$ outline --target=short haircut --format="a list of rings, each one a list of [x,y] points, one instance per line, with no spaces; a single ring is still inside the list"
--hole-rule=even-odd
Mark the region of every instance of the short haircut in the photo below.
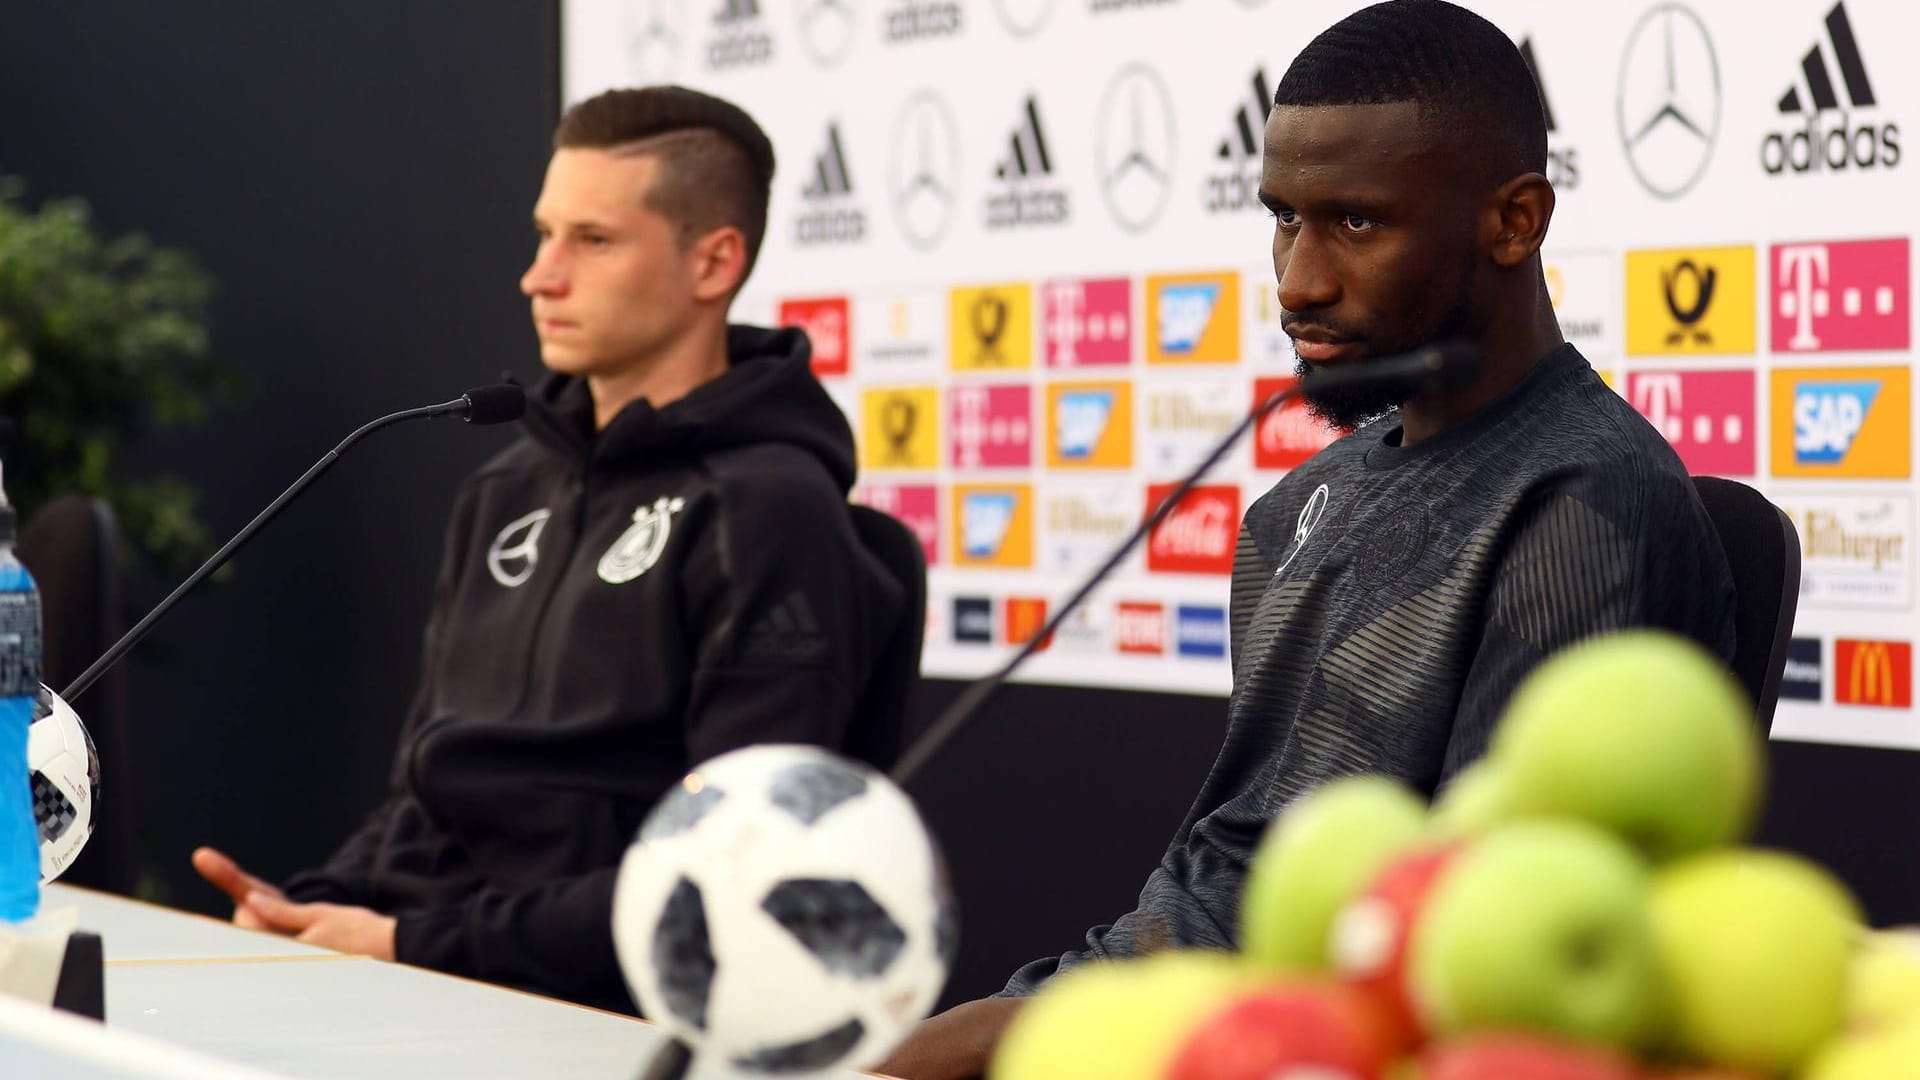
[[[1298,55],[1278,85],[1274,105],[1304,107],[1414,102],[1428,127],[1456,134],[1508,178],[1526,172],[1546,172],[1548,151],[1545,111],[1535,77],[1516,45],[1493,22],[1445,0],[1390,0],[1359,10],[1315,37]]]
[[[760,126],[741,108],[723,99],[683,87],[663,85],[607,91],[573,105],[564,114],[554,134],[553,149],[600,149],[622,154],[647,154],[661,163],[646,206],[676,225],[683,246],[716,228],[733,225],[745,238],[746,266],[741,280],[751,271],[764,238],[775,159],[772,144]]]

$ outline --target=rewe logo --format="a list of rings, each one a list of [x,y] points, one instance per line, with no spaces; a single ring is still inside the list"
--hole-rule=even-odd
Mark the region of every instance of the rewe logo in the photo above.
[[[1157,603],[1123,602],[1117,605],[1117,648],[1122,654],[1159,656],[1165,654],[1167,637],[1167,619],[1165,605]]]
[[[1875,382],[1834,382],[1803,388],[1795,393],[1793,405],[1794,428],[1793,443],[1796,461],[1804,465],[1837,464],[1844,460],[1861,430],[1881,387]]]
[[[724,0],[712,18],[716,33],[707,46],[708,65],[716,71],[769,64],[774,56],[772,35],[768,32],[757,0]]]
[[[819,376],[847,375],[850,365],[850,321],[849,300],[844,297],[787,300],[780,303],[778,316],[780,326],[799,326],[806,333],[812,348],[812,370]]]
[[[1130,363],[1133,339],[1130,282],[1123,278],[1081,281],[1054,281],[1042,286],[1042,328],[1045,362],[1050,369],[1101,366],[1124,366]]]
[[[1240,491],[1234,485],[1206,485],[1193,488],[1151,532],[1146,560],[1150,571],[1230,575],[1240,516]],[[1174,491],[1176,484],[1149,486],[1146,511],[1150,514]]]
[[[1777,245],[1772,249],[1776,304],[1772,319],[1772,346],[1775,351],[1816,352],[1859,350],[1906,350],[1909,344],[1909,240],[1895,239]]]
[[[1256,69],[1251,78],[1251,99],[1243,98],[1235,110],[1227,132],[1215,149],[1216,168],[1205,177],[1203,204],[1209,214],[1262,208],[1258,197],[1261,174],[1265,124],[1274,97],[1262,66]]]
[[[1021,122],[1011,134],[1007,153],[995,166],[994,178],[1007,184],[1009,189],[990,194],[986,201],[985,225],[990,229],[1064,225],[1071,216],[1068,190],[1053,183],[1054,166],[1036,98],[1030,94],[1025,100]]]
[[[865,238],[867,227],[865,210],[852,205],[853,185],[837,122],[827,125],[826,146],[816,160],[812,175],[801,191],[806,205],[795,221],[795,240],[802,246],[859,242]]]
[[[1628,373],[1626,394],[1629,401],[1675,449],[1689,473],[1728,476],[1751,476],[1756,472],[1756,374],[1751,371],[1652,371]]]
[[[1549,139],[1548,176],[1550,182],[1556,189],[1570,191],[1578,188],[1580,177],[1577,149],[1561,142],[1554,114],[1529,36],[1520,41],[1519,50],[1533,78],[1541,103]]]
[[[1801,129],[1768,133],[1761,146],[1761,162],[1767,174],[1808,173],[1897,166],[1900,160],[1899,129],[1896,123],[1875,124],[1871,116],[1855,126],[1856,110],[1873,110],[1878,103],[1843,2],[1836,4],[1826,16],[1826,42],[1834,60],[1831,65],[1817,40],[1801,59],[1801,79],[1792,83],[1777,103],[1779,114],[1804,118]],[[1836,87],[1831,74],[1837,70],[1843,85]]]

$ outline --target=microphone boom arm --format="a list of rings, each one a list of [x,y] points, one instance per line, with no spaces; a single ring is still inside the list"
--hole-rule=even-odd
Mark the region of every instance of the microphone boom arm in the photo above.
[[[99,677],[147,635],[153,627],[181,598],[225,564],[240,547],[273,518],[290,502],[336,463],[342,453],[364,437],[382,428],[405,420],[469,414],[472,404],[469,394],[451,401],[392,413],[362,425],[319,460],[224,545],[63,690],[59,695],[70,704],[96,682]]]

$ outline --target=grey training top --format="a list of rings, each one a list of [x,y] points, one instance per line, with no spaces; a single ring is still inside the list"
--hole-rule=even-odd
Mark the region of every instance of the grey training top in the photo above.
[[[1332,777],[1369,771],[1394,777],[1429,795],[1481,753],[1511,691],[1541,659],[1584,636],[1627,626],[1664,627],[1689,636],[1728,660],[1733,654],[1734,585],[1715,532],[1677,455],[1658,433],[1603,382],[1571,344],[1551,351],[1512,391],[1467,420],[1405,449],[1396,416],[1381,419],[1336,442],[1274,486],[1249,509],[1240,532],[1231,592],[1233,687],[1224,744],[1191,809],[1129,915],[1088,932],[1086,949],[1028,964],[1014,975],[1003,993],[1029,994],[1054,973],[1087,959],[1169,947],[1232,947],[1237,940],[1239,896],[1250,857],[1266,824],[1298,796]]]

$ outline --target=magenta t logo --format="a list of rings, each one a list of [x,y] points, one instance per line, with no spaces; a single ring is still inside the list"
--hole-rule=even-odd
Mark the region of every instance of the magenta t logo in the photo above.
[[[1906,349],[1909,345],[1909,239],[1894,239],[1774,245],[1772,263],[1773,295],[1771,341],[1775,352],[1817,352]]]
[[[1627,385],[1627,399],[1673,445],[1689,473],[1729,476],[1753,476],[1756,471],[1755,423],[1756,407],[1756,375],[1749,371],[1654,371],[1629,373]]]

